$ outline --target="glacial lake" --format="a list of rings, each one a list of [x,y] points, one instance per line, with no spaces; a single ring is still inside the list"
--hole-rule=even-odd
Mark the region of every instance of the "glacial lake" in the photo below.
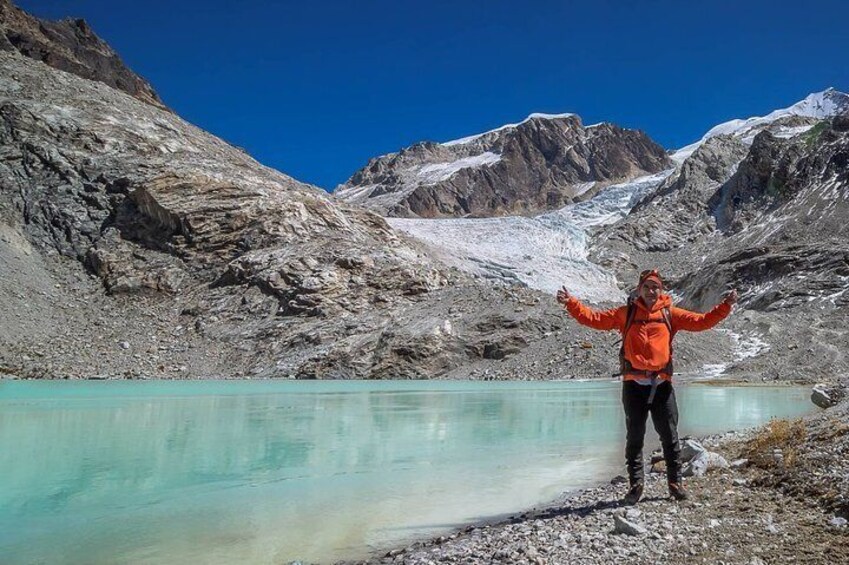
[[[22,563],[285,563],[296,560],[323,563],[366,556],[370,551],[445,532],[465,523],[514,512],[555,498],[563,492],[604,482],[623,471],[624,427],[618,382],[443,382],[162,381],[66,382],[0,381],[0,562],[6,565]],[[759,425],[775,417],[797,417],[814,411],[808,388],[677,384],[681,435],[699,435]],[[653,431],[647,436],[647,452],[658,443]]]

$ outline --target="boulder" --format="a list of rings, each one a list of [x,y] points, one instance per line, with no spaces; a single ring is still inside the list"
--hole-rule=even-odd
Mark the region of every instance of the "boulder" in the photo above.
[[[813,387],[811,394],[811,401],[820,408],[827,409],[837,404],[843,397],[845,393],[840,387],[832,387],[822,384],[818,384]]]

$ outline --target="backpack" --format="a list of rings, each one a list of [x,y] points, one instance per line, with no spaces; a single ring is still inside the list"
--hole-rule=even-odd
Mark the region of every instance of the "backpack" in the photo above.
[[[627,303],[626,323],[622,333],[622,339],[619,353],[620,367],[620,374],[624,377],[625,374],[636,372],[630,362],[625,357],[625,340],[629,330],[633,323],[636,311],[636,301],[638,297],[635,289],[629,296]],[[673,373],[673,346],[672,341],[674,337],[675,333],[672,327],[671,316],[671,311],[669,307],[665,307],[661,310],[663,318],[669,332],[669,344],[670,358],[668,363],[661,371],[672,377]]]

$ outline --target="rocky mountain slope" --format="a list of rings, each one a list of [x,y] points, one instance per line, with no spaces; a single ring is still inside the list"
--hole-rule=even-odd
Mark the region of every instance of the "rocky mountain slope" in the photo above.
[[[819,101],[832,115],[790,132],[780,130],[792,116],[780,111],[777,123],[758,119],[759,131],[748,146],[739,131],[708,137],[655,192],[644,198],[621,223],[600,230],[594,236],[592,257],[627,279],[643,266],[658,265],[670,275],[685,304],[699,309],[708,306],[725,288],[736,287],[742,292],[741,307],[746,311],[736,318],[732,326],[760,334],[771,347],[769,354],[742,362],[735,368],[739,373],[754,372],[770,378],[807,378],[824,373],[841,374],[847,369],[845,332],[838,330],[846,325],[849,302],[849,234],[846,229],[849,166],[849,96],[830,89],[810,96],[793,108]]]
[[[43,62],[57,69],[67,71],[89,79],[98,81],[123,91],[143,101],[164,109],[163,103],[150,84],[127,68],[117,54],[95,34],[84,19],[68,19],[56,22],[41,20],[14,6],[10,0],[0,0],[0,51],[17,51],[23,55]]]
[[[474,283],[429,258],[420,247],[391,230],[382,218],[364,210],[336,206],[325,193],[262,166],[243,153],[167,112],[101,84],[58,71],[14,53],[0,53],[0,224],[0,255],[5,263],[0,295],[8,317],[0,334],[0,362],[3,372],[31,376],[292,376],[314,378],[435,376],[461,365],[515,353],[560,322],[555,306],[549,305],[509,323],[496,321],[520,299],[532,304],[539,299]],[[465,320],[461,314],[470,307],[480,313]]]
[[[0,257],[5,275],[0,279],[0,301],[7,315],[0,331],[0,374],[41,378],[173,378],[196,377],[395,378],[544,378],[608,374],[613,367],[605,348],[581,348],[589,333],[580,329],[564,331],[564,316],[551,297],[523,287],[493,286],[463,274],[434,259],[424,247],[390,228],[382,218],[361,208],[336,204],[322,191],[260,165],[243,152],[185,122],[169,112],[102,83],[59,70],[12,50],[0,52]]]
[[[571,114],[553,115],[533,114],[519,124],[512,124],[481,134],[445,143],[424,142],[391,154],[375,158],[335,191],[334,196],[340,200],[361,205],[386,216],[435,218],[444,217],[519,215],[560,208],[568,203],[589,198],[605,186],[669,168],[671,162],[665,151],[642,132],[604,123],[585,127],[578,116]]]

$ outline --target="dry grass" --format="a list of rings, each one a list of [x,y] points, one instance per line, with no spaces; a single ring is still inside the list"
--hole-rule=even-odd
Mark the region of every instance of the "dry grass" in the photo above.
[[[798,447],[805,441],[807,434],[804,422],[800,419],[796,420],[777,419],[769,422],[753,439],[749,441],[743,454],[752,463],[762,468],[779,467],[793,467],[797,461]]]

